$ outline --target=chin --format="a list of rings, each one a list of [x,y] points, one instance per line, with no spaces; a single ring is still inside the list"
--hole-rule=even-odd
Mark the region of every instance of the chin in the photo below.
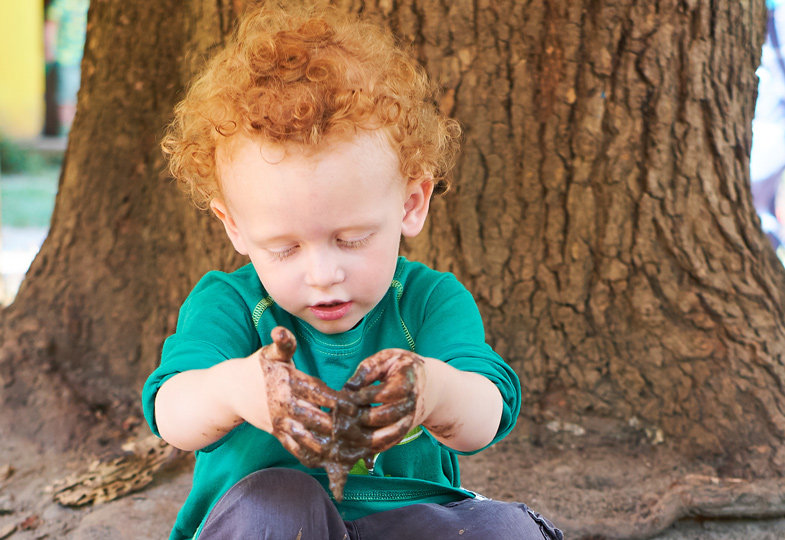
[[[308,321],[311,326],[324,334],[336,334],[348,331],[355,327],[362,319],[356,321],[343,319],[334,321],[325,321],[316,319],[316,320]]]
[[[356,324],[351,325],[351,326],[345,323],[326,323],[323,321],[319,321],[319,324],[312,324],[312,326],[324,334],[336,334],[344,332],[349,330],[353,328]]]

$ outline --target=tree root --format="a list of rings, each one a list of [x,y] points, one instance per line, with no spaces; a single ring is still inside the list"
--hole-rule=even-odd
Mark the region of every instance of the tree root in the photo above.
[[[643,502],[633,515],[603,519],[590,523],[572,523],[567,518],[562,525],[571,530],[571,538],[600,538],[634,540],[651,538],[681,519],[690,518],[733,520],[750,520],[775,518],[785,516],[785,480],[755,480],[751,481],[733,478],[721,478],[689,473],[680,480],[673,483],[666,492]]]
[[[570,434],[540,435],[535,426],[524,421],[518,430],[505,440],[478,454],[461,458],[462,482],[465,487],[495,499],[524,502],[551,520],[564,531],[567,538],[589,540],[610,539],[640,540],[655,537],[680,520],[753,521],[785,517],[785,478],[772,474],[763,478],[736,477],[719,473],[715,462],[685,457],[678,447],[667,443],[653,444],[638,440],[610,440],[606,433],[598,434],[590,430],[580,437]]]
[[[94,460],[86,470],[69,476],[57,482],[47,489],[52,493],[52,498],[61,505],[75,507],[104,503],[141,490],[153,481],[156,473],[170,467],[184,458],[188,454],[170,446],[155,436],[151,436],[143,440],[124,447],[126,454],[120,457],[109,460]]]

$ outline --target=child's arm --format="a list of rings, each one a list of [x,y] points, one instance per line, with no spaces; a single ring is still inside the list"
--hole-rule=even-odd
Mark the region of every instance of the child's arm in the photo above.
[[[497,433],[501,420],[503,405],[502,396],[497,387],[488,378],[476,373],[461,371],[440,360],[424,357],[426,383],[423,397],[426,415],[422,423],[436,439],[452,449],[462,452],[470,452],[481,449],[491,443]]]
[[[155,400],[155,416],[158,429],[162,437],[173,446],[186,450],[200,449],[216,441],[244,421],[276,436],[287,449],[305,464],[316,460],[332,430],[332,418],[318,407],[335,407],[337,394],[321,381],[297,370],[291,361],[295,347],[294,336],[287,330],[277,327],[273,332],[273,343],[260,349],[248,357],[228,360],[207,369],[186,371],[175,375],[161,386]]]
[[[380,428],[374,434],[374,440],[384,437],[392,430],[399,431],[403,424],[405,434],[411,427],[422,424],[435,438],[452,449],[463,452],[470,452],[487,446],[497,433],[502,415],[503,401],[500,392],[492,382],[482,375],[458,370],[439,360],[425,357],[401,349],[386,349],[362,361],[354,375],[346,384],[346,388],[353,392],[352,401],[364,404],[377,403],[381,405],[368,409],[363,420],[366,425]],[[381,381],[380,385],[370,385],[375,381]]]

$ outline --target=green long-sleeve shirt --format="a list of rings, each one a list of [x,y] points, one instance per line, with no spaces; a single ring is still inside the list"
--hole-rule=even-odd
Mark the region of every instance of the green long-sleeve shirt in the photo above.
[[[355,328],[340,334],[326,335],[277,306],[264,290],[251,264],[232,273],[208,272],[196,286],[181,308],[176,332],[165,341],[160,367],[151,374],[143,389],[144,416],[157,435],[154,407],[155,393],[169,377],[186,370],[207,368],[227,359],[245,357],[271,341],[270,331],[281,324],[295,333],[298,345],[293,361],[298,369],[324,381],[330,387],[338,391],[363,359],[385,348],[402,348],[446,362],[458,369],[482,374],[496,385],[504,400],[502,419],[494,443],[508,434],[514,426],[520,407],[520,382],[510,367],[486,344],[481,316],[471,295],[452,274],[434,271],[426,266],[400,257],[388,293]],[[345,487],[343,503],[335,503],[344,519],[354,519],[376,512],[420,502],[444,503],[473,496],[471,492],[461,489],[457,453],[438,442],[423,428],[417,427],[394,447],[378,455],[370,472],[361,462],[353,468]],[[270,467],[288,467],[306,471],[328,488],[325,470],[304,468],[273,436],[246,423],[240,425],[214,444],[197,451],[192,491],[179,514],[171,538],[193,538],[214,504],[230,487],[249,474]]]

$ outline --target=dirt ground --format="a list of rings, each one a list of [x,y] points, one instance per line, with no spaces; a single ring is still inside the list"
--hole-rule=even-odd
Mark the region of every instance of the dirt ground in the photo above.
[[[564,529],[566,537],[585,540],[654,538],[659,540],[698,539],[716,540],[785,538],[785,490],[779,482],[764,482],[752,485],[739,479],[720,478],[710,466],[698,464],[683,465],[666,442],[655,444],[631,430],[625,440],[609,440],[606,432],[560,422],[538,425],[522,422],[506,440],[476,455],[462,458],[463,486],[495,499],[524,501]],[[53,502],[50,486],[69,474],[84,470],[93,457],[81,452],[52,452],[45,443],[20,436],[8,423],[0,422],[0,437],[3,441],[0,457],[0,540],[60,539],[95,540],[110,538],[120,540],[166,538],[177,512],[190,487],[192,459],[189,455],[179,458],[155,476],[153,482],[140,491],[106,503],[74,509]],[[144,439],[147,428],[138,428],[131,436]]]

